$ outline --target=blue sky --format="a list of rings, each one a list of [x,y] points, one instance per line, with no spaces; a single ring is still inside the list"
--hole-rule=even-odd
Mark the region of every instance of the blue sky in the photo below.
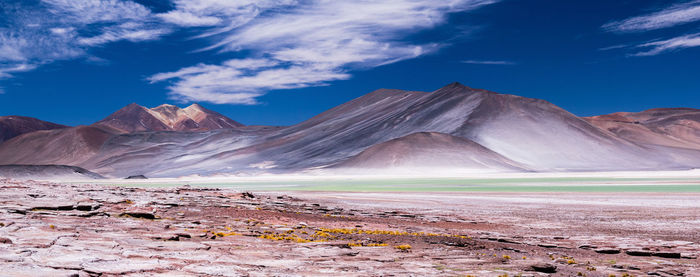
[[[355,0],[239,0],[84,0],[0,0],[0,115],[25,115],[68,125],[89,124],[130,103],[152,107],[166,102],[182,106],[197,102],[245,124],[286,125],[298,123],[332,107],[379,88],[431,91],[456,80],[468,86],[548,100],[580,116],[663,107],[700,107],[700,0],[688,1],[631,0],[627,1],[493,0],[395,0],[377,1]]]

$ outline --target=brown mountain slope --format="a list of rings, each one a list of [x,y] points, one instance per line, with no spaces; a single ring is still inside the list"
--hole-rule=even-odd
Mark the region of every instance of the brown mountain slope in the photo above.
[[[54,129],[69,128],[66,126],[44,121],[35,118],[20,116],[0,116],[0,143],[20,135],[40,130],[50,130]]]
[[[99,128],[88,126],[77,126],[79,127],[40,131],[25,134],[11,139],[0,145],[0,164],[22,164],[47,165],[51,164],[68,165],[79,165],[86,160],[93,156],[100,148],[113,134],[109,132]]]
[[[93,126],[100,127],[105,127],[121,133],[128,133],[146,131],[166,131],[171,129],[167,125],[157,118],[146,108],[137,104],[132,103],[108,116],[104,119],[93,124]]]
[[[669,108],[665,109],[653,109],[636,113],[623,112],[605,115],[584,118],[591,123],[600,128],[608,131],[620,137],[629,141],[644,145],[680,148],[700,150],[700,110],[687,108]]]

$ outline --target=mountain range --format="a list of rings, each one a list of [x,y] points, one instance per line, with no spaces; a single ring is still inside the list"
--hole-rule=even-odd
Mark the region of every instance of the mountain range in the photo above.
[[[546,101],[470,88],[458,83],[453,83],[432,92],[380,89],[333,108],[299,124],[284,127],[270,126],[245,126],[222,115],[195,104],[183,109],[168,104],[148,109],[133,103],[89,126],[68,127],[32,123],[20,129],[21,124],[0,125],[0,133],[19,134],[0,144],[0,164],[46,165],[51,164],[78,166],[109,177],[122,177],[141,174],[151,177],[173,177],[187,175],[246,174],[308,172],[319,173],[433,173],[439,171],[452,172],[661,170],[690,169],[700,167],[700,110],[686,108],[650,110],[638,113],[619,113],[584,118],[578,117]]]

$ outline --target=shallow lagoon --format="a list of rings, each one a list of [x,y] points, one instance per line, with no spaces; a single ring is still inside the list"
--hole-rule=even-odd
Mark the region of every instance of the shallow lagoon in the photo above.
[[[201,180],[151,179],[140,181],[103,180],[90,183],[132,187],[172,187],[186,185],[198,187],[225,187],[239,190],[262,191],[350,191],[359,192],[366,191],[370,192],[413,191],[438,191],[447,192],[451,191],[498,192],[667,192],[671,193],[700,192],[700,178],[693,177],[675,178],[616,178],[594,177],[554,177],[549,178],[424,178],[332,179],[311,179],[286,181],[282,180],[209,180],[205,179]]]

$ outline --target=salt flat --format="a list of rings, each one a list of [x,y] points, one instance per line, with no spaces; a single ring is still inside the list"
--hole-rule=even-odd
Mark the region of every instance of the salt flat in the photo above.
[[[162,187],[186,185],[198,187],[213,187],[257,191],[356,191],[360,192],[375,191],[483,191],[506,192],[672,192],[700,192],[700,170],[688,170],[690,171],[592,172],[497,173],[478,173],[472,172],[450,175],[415,175],[407,174],[375,175],[315,175],[309,174],[242,176],[221,176],[205,177],[193,176],[177,178],[160,178],[141,180],[108,179],[100,180],[60,180],[69,183],[89,183],[109,185],[144,187]]]

